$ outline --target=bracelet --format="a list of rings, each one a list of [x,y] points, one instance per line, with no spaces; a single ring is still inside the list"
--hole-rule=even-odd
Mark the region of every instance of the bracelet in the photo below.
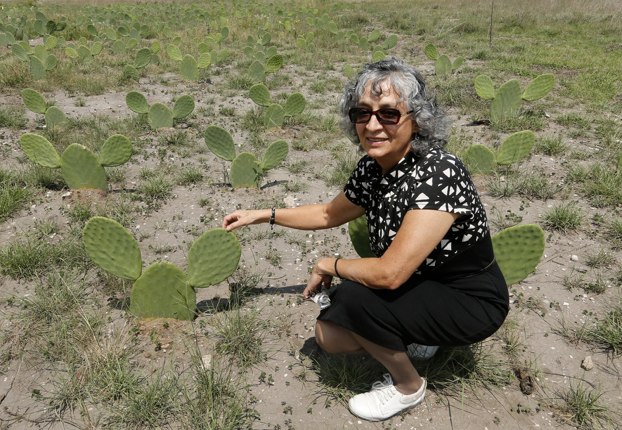
[[[269,224],[271,225],[271,229],[275,228],[274,227],[275,221],[275,213],[276,209],[274,206],[271,211],[271,215],[270,217]]]
[[[334,270],[336,274],[337,277],[341,279],[342,279],[342,278],[339,273],[337,269],[337,263],[340,259],[341,258],[336,258],[335,261],[334,266]]]

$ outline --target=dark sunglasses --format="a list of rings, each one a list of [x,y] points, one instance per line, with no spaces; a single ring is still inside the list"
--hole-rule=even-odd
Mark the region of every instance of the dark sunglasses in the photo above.
[[[364,108],[351,108],[348,114],[352,123],[361,124],[368,123],[374,114],[380,124],[393,125],[399,123],[401,117],[409,114],[413,112],[412,110],[402,114],[398,109],[390,108],[384,108],[374,111]]]

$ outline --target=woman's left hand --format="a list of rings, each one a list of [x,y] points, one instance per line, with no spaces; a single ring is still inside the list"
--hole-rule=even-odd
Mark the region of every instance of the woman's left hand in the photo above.
[[[323,260],[328,260],[326,259],[320,259],[316,264],[307,283],[306,287],[303,293],[304,298],[307,299],[311,297],[315,293],[321,291],[323,285],[326,289],[330,289],[333,276],[330,274],[322,270],[321,268]]]

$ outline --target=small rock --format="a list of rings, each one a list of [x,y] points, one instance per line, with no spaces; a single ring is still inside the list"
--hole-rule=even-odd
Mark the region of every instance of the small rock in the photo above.
[[[68,192],[63,194],[60,196],[64,199],[71,196],[72,194],[72,192],[70,191]]]
[[[572,255],[571,258],[572,261],[578,261],[579,259],[577,255]]]
[[[212,356],[209,354],[207,354],[202,356],[202,362],[205,370],[209,370],[211,368]]]
[[[145,352],[144,355],[145,358],[151,358],[152,356],[150,352]]]
[[[584,370],[588,371],[593,369],[594,365],[591,356],[586,356],[582,361],[581,366]]]
[[[288,196],[284,198],[283,201],[287,208],[292,208],[296,207],[296,203],[294,197],[290,196]]]

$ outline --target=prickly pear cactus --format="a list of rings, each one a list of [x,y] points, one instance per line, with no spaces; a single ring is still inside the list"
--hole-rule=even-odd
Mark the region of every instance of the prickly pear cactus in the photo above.
[[[555,82],[555,76],[552,74],[544,74],[535,78],[528,86],[522,95],[522,99],[528,101],[534,101],[544,97],[551,91],[554,86]]]
[[[521,94],[522,94],[518,80],[512,79],[502,85],[496,93],[494,98],[491,103],[490,114],[492,122],[504,119],[518,116],[521,104]]]
[[[259,188],[263,177],[263,172],[259,162],[253,154],[245,152],[238,155],[233,161],[231,167],[230,177],[233,188]]]
[[[122,135],[113,135],[107,139],[103,146],[99,157],[99,161],[102,166],[109,167],[115,167],[126,163],[130,158],[133,152],[133,149],[130,140],[126,137]]]
[[[181,119],[189,115],[193,112],[195,107],[195,103],[193,97],[189,95],[183,95],[177,99],[174,105],[173,110],[173,119]]]
[[[271,97],[269,92],[267,88],[264,84],[255,84],[249,91],[249,96],[253,102],[260,106],[268,107],[271,103]]]
[[[195,82],[199,80],[199,75],[198,64],[196,60],[192,56],[187,54],[183,58],[180,65],[180,73],[183,79]]]
[[[348,230],[354,249],[361,258],[371,258],[376,257],[371,248],[369,240],[369,234],[366,215],[364,215],[348,223]]]
[[[286,157],[289,151],[289,147],[286,141],[282,140],[272,143],[267,149],[261,161],[260,166],[263,172],[274,168],[281,164]]]
[[[451,61],[448,56],[444,54],[440,56],[436,62],[435,66],[435,70],[436,74],[437,75],[441,76],[450,74],[452,71],[452,65]]]
[[[209,126],[204,133],[204,139],[209,149],[217,156],[227,161],[234,161],[236,154],[235,145],[232,137],[229,132],[222,128],[217,126]]]
[[[283,56],[278,54],[274,55],[267,60],[265,68],[265,73],[274,73],[280,69],[283,65]]]
[[[28,157],[34,162],[42,166],[50,168],[60,168],[61,160],[52,144],[48,140],[41,136],[34,134],[26,133],[20,137],[20,145]]]
[[[285,111],[283,107],[277,104],[271,104],[268,108],[264,117],[264,125],[266,128],[281,127],[283,124],[285,116]]]
[[[496,164],[495,154],[486,146],[479,144],[475,144],[468,149],[466,153],[465,160],[471,174],[489,174],[495,171]]]
[[[171,110],[165,105],[161,103],[154,103],[150,108],[148,114],[148,122],[152,129],[155,130],[162,128],[168,128],[173,127],[173,114]]]
[[[107,177],[103,167],[100,163],[98,157],[91,151],[87,148],[79,144],[74,143],[68,146],[63,152],[61,159],[61,171],[64,179],[70,189],[98,189],[106,192],[108,188],[107,183]]]
[[[519,161],[529,154],[535,142],[535,134],[529,130],[514,133],[504,140],[499,149],[496,159],[497,164],[503,165],[507,165],[515,163]]]
[[[138,92],[134,91],[130,91],[126,96],[126,103],[129,109],[137,113],[142,114],[147,114],[149,111],[149,105],[144,95]]]
[[[67,119],[64,113],[60,109],[55,106],[52,106],[47,109],[45,113],[45,117],[46,127],[50,129],[64,125],[67,123]]]
[[[45,113],[47,109],[47,104],[45,100],[42,95],[38,92],[34,90],[30,89],[24,89],[22,92],[22,99],[26,107],[33,112],[42,114],[46,114]]]
[[[543,230],[539,226],[532,224],[514,226],[504,230],[492,237],[492,240],[495,257],[500,268],[508,285],[516,283],[524,279],[535,270],[541,259],[545,248],[545,239]]]
[[[135,281],[130,296],[130,305],[129,312],[138,317],[158,317],[191,320],[197,313],[195,288],[204,288],[221,282],[233,273],[237,267],[241,253],[241,248],[234,234],[222,229],[214,229],[203,234],[190,248],[188,259],[188,275],[172,263],[164,262],[154,263],[143,272],[141,254],[136,241],[128,231],[115,221],[101,217],[94,217],[84,226],[83,239],[86,252],[99,267],[108,272],[124,279]]]
[[[306,99],[301,93],[297,92],[289,96],[286,102],[284,116],[289,117],[302,113],[306,105]]]

